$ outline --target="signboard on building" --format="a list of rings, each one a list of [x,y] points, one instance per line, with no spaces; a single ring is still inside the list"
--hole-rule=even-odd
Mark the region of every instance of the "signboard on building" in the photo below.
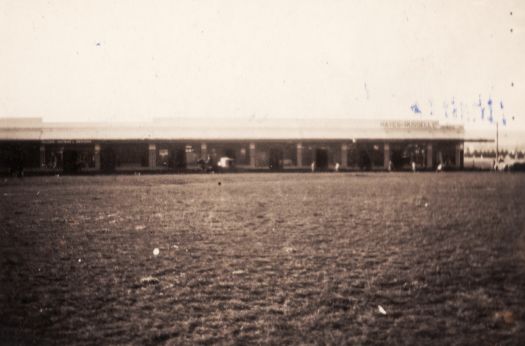
[[[90,144],[94,141],[90,140],[42,140],[42,143],[45,144]]]
[[[435,121],[413,120],[384,120],[380,122],[380,127],[387,129],[425,129],[423,130],[430,129],[439,129],[439,121]]]

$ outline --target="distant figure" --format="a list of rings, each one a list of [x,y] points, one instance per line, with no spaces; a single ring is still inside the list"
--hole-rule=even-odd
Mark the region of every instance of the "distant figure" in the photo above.
[[[441,173],[443,169],[443,167],[442,163],[439,163],[436,170],[439,174],[440,171]]]
[[[340,168],[340,164],[337,162],[336,161],[335,168],[335,172],[338,172]]]
[[[412,161],[411,164],[412,172],[414,172],[415,174],[416,170],[416,165],[415,161]]]
[[[311,164],[311,171],[314,172],[315,172],[316,166],[316,165],[314,160]]]
[[[391,172],[393,167],[393,164],[391,160],[389,160],[388,167],[388,172]]]

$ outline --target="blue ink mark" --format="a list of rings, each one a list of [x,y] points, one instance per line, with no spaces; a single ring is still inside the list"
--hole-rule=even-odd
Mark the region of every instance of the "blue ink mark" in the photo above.
[[[493,121],[493,113],[492,104],[492,100],[489,96],[488,102],[487,100],[487,103],[489,107],[489,117],[488,119],[491,124]]]
[[[457,118],[457,108],[456,106],[454,97],[453,96],[451,104],[452,106],[452,113],[454,118]]]
[[[501,118],[503,126],[506,126],[507,122],[507,120],[504,113],[504,105],[502,99],[500,99],[500,108],[502,113],[502,117]]]
[[[478,102],[477,107],[479,107],[480,111],[480,116],[482,121],[484,118],[484,107],[482,105],[481,95],[478,95]]]
[[[412,111],[416,114],[421,114],[421,110],[420,110],[418,105],[417,102],[415,103],[410,107]]]

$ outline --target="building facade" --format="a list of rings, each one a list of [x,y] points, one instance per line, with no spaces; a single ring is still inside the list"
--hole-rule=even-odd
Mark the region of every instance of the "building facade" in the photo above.
[[[461,125],[442,125],[438,121],[414,120],[299,119],[262,120],[186,119],[157,120],[143,123],[61,123],[45,122],[38,118],[0,118],[0,172],[6,174],[22,169],[26,172],[48,174],[56,173],[167,172],[197,171],[216,166],[222,158],[229,157],[233,163],[231,170],[256,170],[280,171],[293,170],[310,170],[313,166],[317,171],[336,170],[409,170],[413,161],[418,170],[434,170],[439,163],[450,169],[461,169],[463,164],[464,130]]]

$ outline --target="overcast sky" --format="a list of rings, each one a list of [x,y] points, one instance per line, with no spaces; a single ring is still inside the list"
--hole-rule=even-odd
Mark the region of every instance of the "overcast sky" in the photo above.
[[[488,98],[493,100],[494,121],[505,114],[508,127],[525,130],[525,0],[362,1],[310,0],[130,1],[92,0],[78,1],[0,0],[0,117],[41,117],[49,121],[145,120],[158,117],[229,117],[306,118],[341,117],[414,118],[463,121],[469,126],[489,123],[481,120],[479,100],[485,109],[485,120],[489,115]]]

